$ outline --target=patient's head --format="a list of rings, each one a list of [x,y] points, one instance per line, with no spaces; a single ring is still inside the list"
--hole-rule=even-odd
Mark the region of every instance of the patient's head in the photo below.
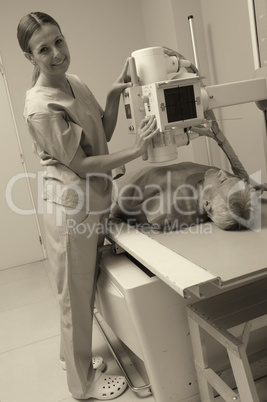
[[[250,185],[239,178],[221,170],[213,169],[209,169],[206,173],[204,178],[203,207],[210,218],[217,226],[225,230],[234,230],[251,227],[253,223],[257,205],[257,198],[255,190]]]

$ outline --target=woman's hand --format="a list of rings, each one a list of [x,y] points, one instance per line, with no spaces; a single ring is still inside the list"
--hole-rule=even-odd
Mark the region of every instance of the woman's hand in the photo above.
[[[155,116],[150,116],[145,118],[141,121],[137,131],[135,147],[137,148],[140,153],[140,155],[144,154],[146,151],[150,141],[155,135],[159,133],[159,129],[157,128],[157,124]]]
[[[137,131],[136,140],[134,146],[106,155],[93,155],[87,156],[81,146],[79,146],[76,153],[69,166],[69,168],[82,178],[86,178],[86,174],[99,173],[105,173],[115,169],[116,168],[137,158],[144,154],[149,144],[150,139],[160,131],[156,127],[156,118],[153,116],[142,119]]]
[[[121,73],[117,79],[113,84],[110,91],[111,93],[120,95],[123,91],[125,89],[131,86],[132,86],[131,79],[127,72],[128,70],[129,63],[129,59],[127,59],[125,64]]]
[[[104,115],[102,120],[104,129],[106,136],[107,141],[111,140],[116,125],[119,107],[120,97],[121,93],[123,92],[125,88],[132,86],[130,79],[130,77],[127,73],[129,62],[128,58],[120,75],[114,83],[111,88],[107,95],[106,105],[105,108]]]

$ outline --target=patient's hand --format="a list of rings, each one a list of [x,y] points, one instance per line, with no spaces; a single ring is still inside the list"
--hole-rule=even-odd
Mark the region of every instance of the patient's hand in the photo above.
[[[179,56],[178,52],[165,46],[163,46],[164,53],[168,55],[169,56],[177,56],[175,57],[179,58]]]
[[[252,181],[254,182],[250,182],[251,186],[255,189],[258,196],[261,196],[264,191],[267,191],[267,183],[260,184],[256,182]]]

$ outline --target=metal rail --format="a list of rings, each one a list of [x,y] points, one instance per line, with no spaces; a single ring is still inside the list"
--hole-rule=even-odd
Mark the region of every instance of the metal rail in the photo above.
[[[96,321],[97,325],[107,344],[111,352],[123,374],[124,375],[128,385],[131,390],[136,393],[141,392],[148,390],[148,395],[152,394],[151,386],[152,385],[148,384],[138,387],[133,385],[127,373],[121,363],[112,345],[102,327],[99,320],[98,321],[97,314],[98,312],[95,308],[94,313],[94,317]]]

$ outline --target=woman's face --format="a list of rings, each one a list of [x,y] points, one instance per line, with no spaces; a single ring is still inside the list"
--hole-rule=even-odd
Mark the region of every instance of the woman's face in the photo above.
[[[31,53],[27,53],[26,56],[32,63],[38,65],[42,74],[46,76],[56,76],[60,75],[65,74],[68,69],[70,62],[70,56],[68,47],[66,42],[60,31],[57,26],[50,24],[45,24],[33,34],[29,42]]]

